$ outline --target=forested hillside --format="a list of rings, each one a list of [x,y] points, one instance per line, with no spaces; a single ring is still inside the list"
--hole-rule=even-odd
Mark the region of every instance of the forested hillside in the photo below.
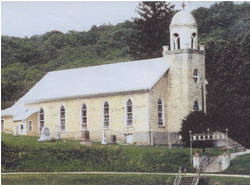
[[[134,26],[133,22],[128,21],[114,26],[112,25],[103,25],[98,27],[94,25],[88,32],[81,32],[71,31],[65,34],[58,31],[52,31],[42,35],[36,35],[29,38],[21,38],[5,36],[2,36],[2,61],[1,65],[2,69],[2,79],[1,83],[2,87],[2,109],[8,107],[16,101],[23,95],[39,80],[48,72],[54,70],[72,68],[109,63],[130,60],[131,58],[128,43],[134,32]]]
[[[2,109],[11,105],[23,95],[40,79],[49,71],[63,69],[117,62],[135,59],[156,57],[161,56],[162,45],[168,45],[169,41],[169,37],[168,32],[170,21],[175,11],[174,6],[161,2],[144,2],[139,5],[138,10],[139,17],[116,25],[103,25],[98,27],[94,25],[89,31],[84,32],[71,31],[65,34],[58,31],[52,31],[42,35],[36,35],[29,38],[19,38],[6,36],[2,36],[2,65],[2,79],[1,83],[2,87]],[[249,121],[250,110],[249,105],[250,100],[249,96],[250,52],[250,3],[236,4],[232,2],[221,2],[215,4],[209,8],[199,8],[193,11],[195,17],[198,25],[200,42],[206,45],[206,75],[208,82],[207,90],[208,112],[215,112],[220,116],[224,123],[223,127],[234,125],[232,130],[237,130],[238,134],[244,130],[250,129],[246,125]],[[147,11],[148,8],[153,11]]]

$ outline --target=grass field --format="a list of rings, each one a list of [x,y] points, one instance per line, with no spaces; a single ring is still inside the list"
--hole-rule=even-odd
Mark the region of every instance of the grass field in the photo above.
[[[250,179],[248,178],[225,177],[206,177],[200,181],[199,184],[200,185],[250,185]]]
[[[174,176],[152,175],[3,175],[2,178],[2,185],[38,185],[86,185],[106,185],[110,184],[115,185],[143,185],[147,184],[148,185],[152,184],[163,185],[172,185],[175,177]]]
[[[81,185],[106,185],[110,184],[115,185],[156,185],[172,185],[174,180],[175,176],[161,175],[91,175],[87,175],[82,175],[2,175],[2,185]],[[198,185],[250,185],[250,179],[243,178],[227,177],[204,177]]]
[[[180,166],[187,168],[187,171],[192,171],[189,160],[189,148],[177,148],[169,150],[167,146],[157,146],[153,147],[147,146],[125,145],[102,145],[98,143],[94,143],[90,145],[81,145],[79,141],[71,140],[62,140],[54,142],[37,142],[38,137],[26,136],[15,136],[4,134],[2,136],[2,171],[7,172],[30,171],[34,172],[71,171],[119,171],[148,172],[177,172]],[[216,150],[207,150],[206,153],[216,153]]]
[[[20,147],[25,149],[29,148],[34,150],[37,149],[62,149],[67,150],[78,149],[89,148],[90,146],[86,145],[81,145],[79,141],[77,140],[62,140],[51,142],[38,142],[39,137],[33,136],[15,136],[8,134],[2,133],[2,142],[12,147]],[[114,148],[142,150],[155,150],[168,151],[168,147],[166,146],[156,146],[152,147],[148,146],[128,145],[101,145],[101,144],[97,142],[93,142],[91,145],[91,149],[92,148]],[[202,155],[217,155],[222,153],[222,151],[221,150],[213,149],[207,149],[204,153],[200,148],[199,150]],[[176,148],[173,150],[178,150],[182,151],[189,152],[189,148]],[[192,151],[196,150],[194,147]]]

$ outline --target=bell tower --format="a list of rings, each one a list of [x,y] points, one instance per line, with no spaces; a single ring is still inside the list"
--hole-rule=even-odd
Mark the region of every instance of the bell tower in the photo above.
[[[176,142],[177,135],[180,130],[182,121],[190,112],[195,111],[201,111],[206,112],[206,84],[207,82],[205,78],[205,49],[204,45],[198,45],[198,33],[197,24],[192,14],[184,10],[182,10],[177,13],[174,16],[169,27],[170,31],[170,49],[167,45],[163,47],[163,57],[169,64],[168,87],[168,101],[167,105],[168,125],[168,131],[171,136],[172,143]]]
[[[174,16],[170,25],[170,45],[171,51],[182,49],[198,49],[198,36],[197,25],[195,20],[192,14],[184,10],[179,12]]]

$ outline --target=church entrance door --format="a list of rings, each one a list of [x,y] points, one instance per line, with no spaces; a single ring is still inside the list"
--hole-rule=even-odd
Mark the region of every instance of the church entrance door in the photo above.
[[[126,136],[126,143],[131,144],[133,144],[133,135],[131,134],[127,135]]]

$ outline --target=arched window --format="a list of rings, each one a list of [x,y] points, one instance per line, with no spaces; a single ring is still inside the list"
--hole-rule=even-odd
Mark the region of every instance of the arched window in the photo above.
[[[41,107],[39,114],[39,131],[42,132],[42,128],[44,127],[44,111]]]
[[[162,100],[160,99],[158,99],[158,111],[157,109],[158,113],[158,124],[159,126],[163,126],[163,107]]]
[[[193,78],[195,83],[199,83],[200,77],[200,75],[198,69],[195,69],[193,73]]]
[[[193,107],[193,111],[199,111],[200,109],[200,107],[198,102],[197,99],[194,103]]]
[[[133,120],[133,116],[132,109],[133,111],[132,106],[132,102],[130,98],[127,102],[127,126],[132,126]]]
[[[191,37],[191,48],[193,49],[197,49],[196,44],[196,33],[193,33]]]
[[[81,114],[81,128],[83,129],[87,129],[87,109],[86,104],[84,104],[82,105]]]
[[[60,111],[60,131],[65,131],[65,110],[64,106],[61,106]]]
[[[33,120],[28,120],[28,126],[30,133],[33,129]]]
[[[109,105],[107,101],[104,103],[104,128],[109,128]]]
[[[175,33],[173,38],[174,40],[173,39],[174,43],[173,41],[174,49],[175,50],[180,49],[180,39],[179,34]]]

